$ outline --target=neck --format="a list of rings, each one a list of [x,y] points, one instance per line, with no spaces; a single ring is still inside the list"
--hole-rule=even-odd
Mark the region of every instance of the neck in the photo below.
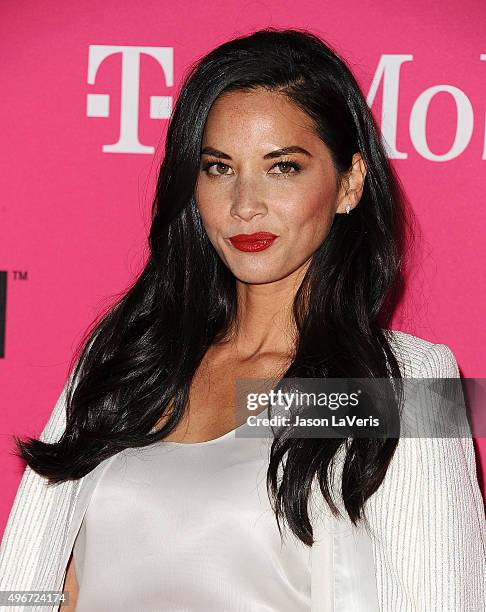
[[[289,276],[270,283],[258,284],[251,284],[237,281],[237,292],[238,306],[237,321],[232,338],[232,342],[238,354],[245,358],[249,358],[266,353],[289,355],[294,352],[296,337],[296,327],[292,309],[294,298],[305,272],[307,266],[297,270]]]

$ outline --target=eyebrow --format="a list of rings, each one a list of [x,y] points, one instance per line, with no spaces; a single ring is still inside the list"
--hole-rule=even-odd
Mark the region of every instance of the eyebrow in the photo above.
[[[263,156],[263,159],[270,159],[275,158],[293,153],[301,153],[309,157],[313,157],[311,153],[305,149],[299,146],[290,146],[282,148],[273,151]],[[220,159],[232,160],[232,158],[227,154],[217,149],[207,146],[202,149],[201,154],[205,154],[213,156]]]

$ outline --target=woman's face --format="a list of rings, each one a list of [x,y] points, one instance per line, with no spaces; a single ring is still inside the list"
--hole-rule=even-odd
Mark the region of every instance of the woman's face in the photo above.
[[[197,206],[210,241],[225,264],[240,281],[253,284],[269,283],[293,275],[306,268],[313,254],[326,238],[336,212],[343,212],[348,201],[352,208],[355,204],[337,184],[337,177],[328,149],[315,132],[310,117],[282,94],[261,89],[253,92],[232,92],[224,94],[215,101],[208,116],[203,135],[201,163],[196,190]],[[277,237],[271,240],[240,242],[229,238],[239,234],[252,234],[257,232],[269,232]],[[295,150],[284,153],[277,150],[289,147]]]

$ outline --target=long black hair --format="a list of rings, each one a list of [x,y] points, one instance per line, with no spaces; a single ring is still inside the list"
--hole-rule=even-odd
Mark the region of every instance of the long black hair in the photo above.
[[[350,169],[353,153],[360,152],[368,170],[360,203],[348,214],[336,214],[329,233],[314,255],[294,299],[293,312],[298,333],[293,360],[282,378],[331,377],[402,378],[387,329],[402,290],[408,226],[407,202],[399,181],[386,156],[374,119],[356,80],[345,61],[320,38],[307,30],[266,28],[221,44],[192,66],[185,77],[170,121],[152,209],[148,259],[136,280],[94,322],[84,336],[72,361],[66,396],[66,430],[57,442],[15,438],[20,456],[51,484],[84,476],[105,459],[126,448],[145,446],[165,438],[183,417],[193,376],[209,347],[227,336],[237,317],[236,280],[210,243],[197,209],[194,193],[200,167],[202,134],[211,105],[224,92],[260,88],[280,92],[312,118],[317,133],[330,150],[337,177]],[[332,490],[331,473],[337,452],[346,449],[340,491],[346,512],[354,524],[365,517],[364,503],[380,487],[397,445],[398,438],[277,438],[273,440],[266,482],[278,523],[283,517],[297,537],[309,546],[314,541],[307,503],[314,478],[334,515],[340,515]],[[153,430],[162,417],[166,424],[157,431]],[[284,468],[283,478],[278,477],[279,465]]]

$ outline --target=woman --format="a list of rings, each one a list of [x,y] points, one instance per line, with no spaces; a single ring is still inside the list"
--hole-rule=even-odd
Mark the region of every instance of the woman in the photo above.
[[[150,257],[136,282],[88,334],[69,380],[39,440],[18,441],[20,452],[28,464],[6,527],[0,564],[2,589],[67,589],[71,595],[70,610],[260,610],[464,612],[485,609],[484,511],[476,477],[472,439],[298,438],[278,432],[266,453],[264,441],[234,436],[242,424],[234,422],[234,380],[244,378],[459,377],[457,363],[449,347],[387,329],[402,287],[407,221],[404,196],[384,151],[373,118],[356,81],[343,60],[329,46],[307,31],[266,29],[225,43],[198,62],[186,79],[171,118],[157,188],[149,239]]]

